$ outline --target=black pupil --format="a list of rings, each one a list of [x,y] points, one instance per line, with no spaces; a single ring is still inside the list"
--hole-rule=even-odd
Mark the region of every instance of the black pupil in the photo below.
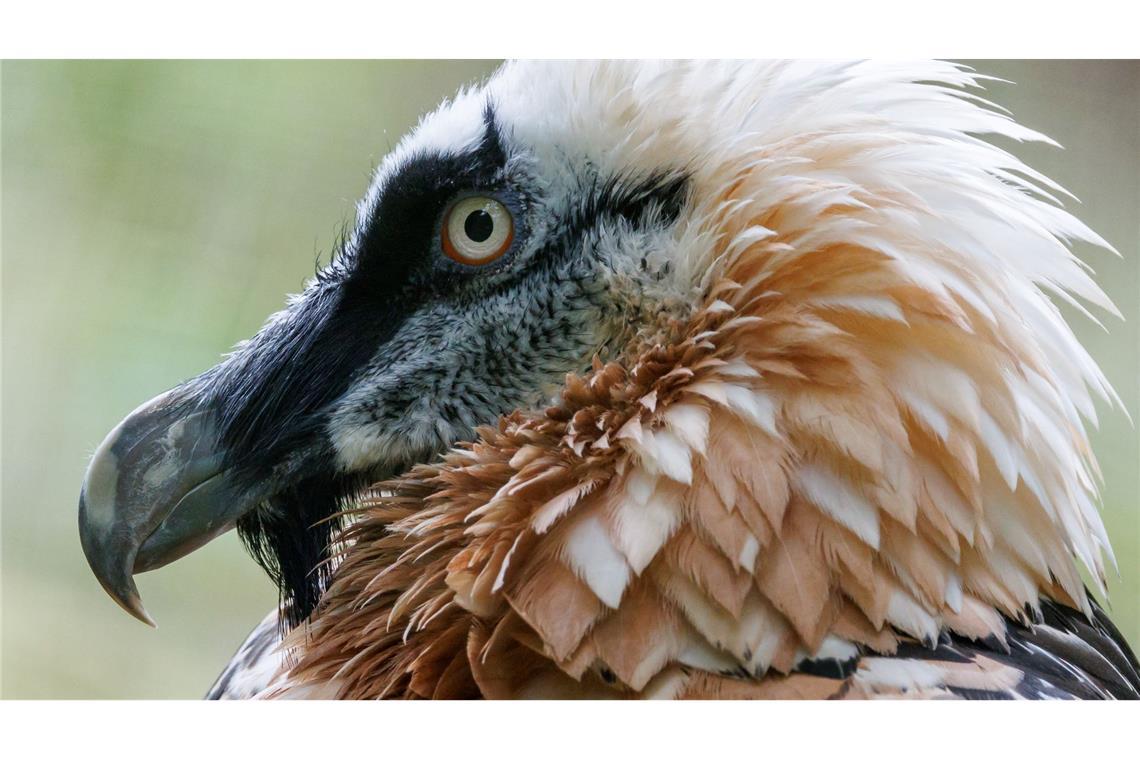
[[[464,225],[464,231],[468,238],[474,242],[479,243],[486,241],[491,235],[494,229],[494,222],[491,216],[485,211],[480,209],[470,213],[465,220]]]

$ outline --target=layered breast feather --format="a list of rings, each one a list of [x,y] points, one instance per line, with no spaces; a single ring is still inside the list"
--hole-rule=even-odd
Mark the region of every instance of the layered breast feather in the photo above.
[[[1113,392],[1050,298],[1115,310],[1068,247],[1073,240],[1108,245],[1051,198],[1059,188],[977,134],[1043,140],[970,94],[977,77],[951,65],[708,64],[640,78],[620,66],[591,69],[592,98],[636,121],[662,114],[632,152],[644,163],[662,151],[690,156],[692,195],[672,234],[677,277],[685,283],[685,303],[638,330],[618,358],[569,377],[550,408],[516,411],[441,458],[377,488],[341,541],[342,561],[315,617],[291,637],[292,660],[266,693],[277,696],[706,697],[1033,695],[1074,693],[1049,678],[1049,660],[1080,625],[1118,642],[1084,587],[1078,562],[1101,587],[1109,544],[1096,505],[1097,468],[1083,425],[1095,418],[1094,397],[1111,401]],[[1136,689],[1135,661],[1120,645],[1093,686],[1106,692]],[[666,99],[699,80],[703,95],[675,98],[680,114],[665,109]],[[491,90],[523,76],[518,65],[491,81]]]

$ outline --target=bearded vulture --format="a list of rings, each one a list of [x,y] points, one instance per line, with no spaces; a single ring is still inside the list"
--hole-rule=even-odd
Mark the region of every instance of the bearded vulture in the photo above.
[[[1119,314],[1069,247],[1073,241],[1110,246],[1056,202],[1063,189],[983,136],[1048,141],[978,97],[980,76],[949,62],[514,62],[433,112],[383,160],[337,255],[288,305],[215,367],[139,407],[108,435],[90,462],[78,508],[83,549],[102,586],[131,614],[149,621],[131,576],[169,564],[234,526],[282,591],[281,607],[254,632],[214,687],[211,697],[1137,698],[1138,660],[1083,583],[1081,565],[1101,593],[1112,550],[1097,508],[1097,467],[1086,432],[1097,399],[1120,403],[1052,300]]]

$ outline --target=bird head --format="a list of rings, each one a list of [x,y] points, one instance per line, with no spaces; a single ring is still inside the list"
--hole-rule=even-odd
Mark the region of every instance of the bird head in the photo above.
[[[669,240],[689,197],[686,167],[681,160],[638,160],[632,143],[626,161],[611,139],[590,141],[580,130],[594,117],[570,108],[590,87],[585,79],[559,94],[566,102],[531,100],[526,92],[543,76],[539,71],[519,71],[488,88],[465,91],[427,118],[384,160],[359,208],[357,222],[332,261],[252,338],[239,345],[219,365],[142,405],[110,432],[91,460],[80,499],[80,536],[89,562],[106,590],[127,610],[146,620],[132,575],[168,564],[236,525],[251,550],[280,585],[295,616],[305,616],[317,597],[335,513],[363,487],[434,455],[510,410],[545,403],[566,373],[586,369],[595,356],[606,358],[635,332],[652,327],[676,298],[669,265]]]
[[[947,63],[520,63],[507,64],[483,86],[464,91],[430,115],[381,163],[339,254],[284,308],[215,367],[142,405],[109,434],[90,463],[80,500],[80,535],[90,564],[107,591],[127,610],[146,620],[132,576],[177,559],[235,526],[282,589],[287,613],[295,622],[311,612],[322,590],[338,513],[369,485],[431,459],[503,415],[551,404],[568,376],[588,376],[605,362],[644,366],[654,346],[694,346],[711,354],[688,377],[716,374],[716,383],[694,382],[695,416],[672,433],[652,392],[634,405],[662,435],[621,442],[638,466],[682,484],[693,479],[692,457],[720,445],[708,458],[720,496],[770,490],[777,514],[819,514],[900,569],[905,551],[889,543],[916,534],[948,556],[936,589],[954,606],[965,585],[994,577],[1011,610],[1035,599],[1039,584],[1084,599],[1071,552],[1097,571],[1107,540],[1093,506],[1092,461],[1081,419],[1093,415],[1090,391],[1108,397],[1111,389],[1046,294],[1112,307],[1066,247],[1069,240],[1103,241],[1048,199],[1053,184],[976,134],[1043,139],[971,97],[974,76]],[[708,427],[708,407],[724,408],[751,427],[734,443]],[[765,541],[734,529],[732,563],[754,563]],[[1038,550],[1017,538],[1030,522],[1040,528]],[[993,547],[993,566],[972,556],[982,546]],[[718,315],[716,340],[704,337],[710,315]]]

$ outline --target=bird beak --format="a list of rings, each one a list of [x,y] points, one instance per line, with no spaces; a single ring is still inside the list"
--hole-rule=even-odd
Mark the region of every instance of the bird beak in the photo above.
[[[262,496],[236,484],[224,466],[215,410],[196,401],[185,385],[150,400],[130,414],[102,442],[89,464],[79,502],[79,533],[88,563],[106,591],[129,613],[151,626],[155,625],[143,607],[132,575],[165,565],[189,553],[232,528],[239,517],[257,506]]]
[[[329,411],[351,384],[355,372],[394,331],[400,320],[375,310],[368,299],[368,314],[343,306],[344,291],[339,283],[316,282],[218,365],[142,405],[123,420],[98,447],[87,470],[79,502],[79,535],[89,564],[106,591],[130,614],[153,625],[140,600],[133,575],[163,566],[194,551],[233,527],[246,528],[266,552],[252,552],[292,602],[304,579],[326,548],[342,494],[361,474],[342,467],[324,431]],[[306,587],[300,611],[311,601]],[[255,519],[255,509],[272,520]]]

